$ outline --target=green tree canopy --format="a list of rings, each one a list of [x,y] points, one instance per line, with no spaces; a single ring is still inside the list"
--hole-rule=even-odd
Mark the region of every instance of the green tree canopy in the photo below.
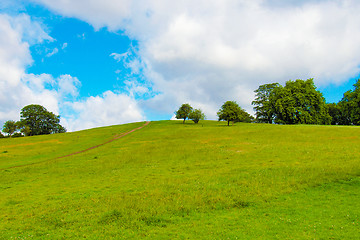
[[[205,119],[205,115],[200,109],[196,109],[192,111],[191,112],[189,115],[189,119],[193,120],[196,125],[200,120],[204,120]]]
[[[26,136],[29,136],[31,131],[30,132],[30,127],[26,125],[24,121],[20,121],[16,122],[18,130]]]
[[[30,136],[35,135],[39,135],[57,133],[66,132],[66,129],[59,124],[60,120],[60,116],[58,116],[53,113],[46,110],[47,109],[40,105],[28,105],[22,109],[20,114],[21,118],[20,122],[23,127],[25,134]]]
[[[268,84],[260,85],[258,89],[254,91],[256,93],[256,97],[254,101],[253,100],[252,105],[256,106],[254,108],[257,122],[269,123],[273,123],[274,115],[274,108],[271,102],[270,101],[270,95],[273,93],[274,89],[280,86],[278,83],[271,83],[273,84]]]
[[[286,124],[331,124],[331,117],[328,112],[328,108],[322,95],[316,88],[312,79],[304,80],[299,79],[295,81],[288,81],[285,86],[277,85],[272,88],[265,105],[268,106],[267,111],[275,123]],[[261,111],[259,115],[262,115]]]
[[[244,110],[234,101],[226,101],[221,107],[217,113],[219,121],[223,120],[228,122],[228,127],[230,122],[230,121],[235,122],[251,122],[251,116]]]
[[[329,114],[331,117],[331,125],[343,125],[345,124],[341,109],[340,105],[335,103],[328,103],[327,105]]]
[[[339,107],[341,111],[341,119],[340,124],[353,125],[360,125],[360,79],[358,79],[356,83],[353,86],[353,90],[350,90],[344,93],[342,100],[338,103]]]
[[[11,137],[17,130],[17,126],[16,122],[12,120],[9,120],[4,123],[3,130],[2,130],[3,132],[8,134]]]
[[[189,116],[193,109],[190,105],[191,104],[185,103],[186,104],[182,104],[180,108],[175,112],[176,116],[175,115],[176,119],[184,119],[183,123],[185,123],[185,120],[190,117]]]
[[[257,91],[256,89],[257,96],[254,102],[257,119],[258,121],[263,122],[286,124],[331,124],[331,117],[328,112],[328,108],[322,95],[316,88],[312,78],[305,81],[299,79],[295,81],[287,81],[284,87],[277,83],[261,85]]]

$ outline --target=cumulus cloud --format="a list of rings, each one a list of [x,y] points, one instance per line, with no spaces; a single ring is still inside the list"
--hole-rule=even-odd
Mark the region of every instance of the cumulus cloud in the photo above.
[[[359,74],[360,57],[360,14],[360,2],[353,0],[320,0],[292,1],[262,0],[245,1],[229,0],[186,1],[108,0],[103,1],[89,0],[70,1],[64,0],[37,0],[51,9],[66,16],[75,17],[88,22],[96,28],[106,27],[112,31],[122,30],[129,36],[138,41],[138,54],[144,67],[142,71],[145,77],[152,82],[154,90],[161,94],[142,103],[143,106],[157,111],[172,111],[182,102],[191,102],[202,106],[210,118],[215,118],[216,111],[224,100],[236,100],[243,107],[250,111],[253,92],[260,84],[275,82],[283,83],[290,79],[314,77],[317,85],[339,84]],[[122,59],[125,55],[111,55],[117,60]]]
[[[79,94],[79,89],[81,86],[81,82],[75,77],[70,76],[72,75],[65,74],[67,75],[62,75],[57,79],[58,87],[57,91],[61,98],[71,98],[75,99]]]
[[[27,15],[21,15],[15,18],[4,14],[0,14],[0,102],[0,124],[2,125],[4,121],[11,119],[17,120],[19,117],[19,111],[24,105],[32,103],[40,103],[54,111],[58,110],[55,97],[53,95],[51,90],[45,89],[44,85],[51,82],[48,75],[43,75],[36,77],[25,74],[25,69],[33,62],[29,49],[30,43],[41,42],[45,40],[51,40],[52,38],[42,31],[39,23],[33,23]],[[26,43],[25,39],[29,40]]]
[[[146,119],[138,105],[137,101],[125,94],[115,93],[111,91],[107,91],[102,94],[94,97],[92,96],[81,101],[72,102],[68,102],[67,105],[75,114],[70,114],[63,119],[63,124],[72,131],[77,130],[119,124],[127,123],[131,122],[142,121]]]
[[[0,14],[0,127],[7,120],[18,120],[20,109],[29,104],[38,104],[42,105],[50,111],[56,114],[61,114],[61,122],[69,131],[99,126],[129,122],[138,121],[145,119],[135,100],[130,96],[123,94],[118,94],[108,91],[99,96],[86,98],[79,100],[79,94],[81,83],[79,79],[68,74],[64,74],[57,77],[45,73],[41,74],[26,73],[26,68],[31,65],[33,61],[29,49],[31,45],[53,40],[42,28],[40,23],[31,20],[29,16],[23,15],[12,17],[4,14]]]

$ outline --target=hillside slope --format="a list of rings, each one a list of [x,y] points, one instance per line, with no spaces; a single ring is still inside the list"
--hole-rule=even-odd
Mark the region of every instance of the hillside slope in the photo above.
[[[138,127],[145,123],[136,123],[64,134],[16,139],[0,139],[0,162],[1,166],[0,185],[1,192],[0,199],[0,230],[3,239],[20,238],[26,239],[113,238],[146,238],[249,239],[267,239],[271,238],[288,239],[331,238],[340,239],[359,238],[360,194],[360,161],[358,148],[360,127],[312,126],[288,126],[257,124],[237,124],[228,128],[224,122],[205,121],[198,124],[182,124],[178,121],[160,121],[151,123],[140,130],[95,149],[61,159],[55,158],[105,142],[117,135]]]

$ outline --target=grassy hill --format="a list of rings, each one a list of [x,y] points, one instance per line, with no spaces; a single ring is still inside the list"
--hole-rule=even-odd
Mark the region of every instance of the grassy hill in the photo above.
[[[135,123],[62,134],[11,139],[0,139],[0,239],[76,239],[80,238],[99,239],[175,239],[359,239],[360,197],[360,128],[356,127],[249,124],[238,124],[228,127],[225,122],[203,121],[196,125],[191,123],[182,125],[180,121],[158,121],[112,142],[79,154],[57,158],[104,143],[145,123]]]

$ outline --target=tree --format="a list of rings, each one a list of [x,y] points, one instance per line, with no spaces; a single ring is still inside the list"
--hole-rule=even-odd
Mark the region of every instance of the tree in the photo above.
[[[304,80],[299,80],[286,82],[285,87],[279,86],[275,87],[270,94],[269,99],[273,107],[274,115],[274,122],[282,124],[331,124],[331,117],[328,112],[328,108],[322,95],[316,88],[312,79]]]
[[[260,85],[258,89],[254,91],[256,93],[256,97],[254,101],[251,104],[255,106],[254,108],[257,122],[269,123],[273,123],[274,115],[274,107],[271,101],[270,100],[270,96],[273,92],[275,88],[279,87],[279,83],[271,83],[273,84],[268,84]]]
[[[251,122],[251,120],[250,115],[243,110],[235,101],[226,101],[221,107],[217,113],[219,120],[218,118],[219,121],[223,120],[228,122],[228,127],[230,122],[230,121],[235,122]]]
[[[252,116],[244,110],[245,109],[240,108],[240,116],[238,120],[235,120],[235,122],[243,122],[250,123],[254,121],[254,117]]]
[[[343,97],[339,103],[338,104],[341,111],[341,123],[345,125],[360,125],[360,79],[358,79],[356,83],[352,86],[355,88],[344,93]]]
[[[60,116],[58,116],[53,113],[46,110],[47,109],[40,105],[28,105],[22,109],[20,114],[21,118],[20,122],[24,132],[29,136],[36,135],[48,134],[64,132],[67,130],[59,124],[60,120]]]
[[[16,123],[18,128],[22,134],[23,133],[26,136],[30,136],[31,131],[29,126],[24,123],[26,122],[22,121],[17,121]]]
[[[5,137],[0,131],[0,138],[5,138]]]
[[[339,105],[340,104],[332,103],[328,103],[327,105],[329,114],[331,117],[331,125],[344,125],[343,117],[341,109]]]
[[[12,120],[9,120],[4,123],[3,130],[2,130],[3,132],[8,134],[10,137],[14,134],[13,133],[17,131],[17,127],[16,122]]]
[[[189,118],[189,116],[193,109],[190,105],[186,103],[187,104],[182,104],[180,108],[175,112],[176,116],[174,116],[178,119],[184,119],[183,123],[185,123],[186,118]]]
[[[200,109],[196,109],[192,111],[191,112],[189,115],[189,119],[193,120],[196,125],[200,120],[204,120],[205,119],[205,115]]]

